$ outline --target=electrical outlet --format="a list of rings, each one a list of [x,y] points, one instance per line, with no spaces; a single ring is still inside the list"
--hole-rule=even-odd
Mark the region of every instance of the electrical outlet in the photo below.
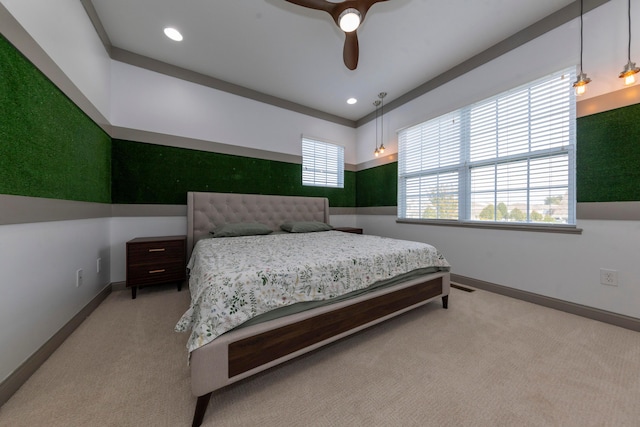
[[[96,265],[96,269],[97,273],[100,273],[101,269],[101,258],[97,258]]]
[[[83,282],[83,271],[82,269],[78,269],[76,272],[76,287],[78,287],[82,286]]]
[[[616,270],[605,269],[601,268],[600,271],[600,283],[603,285],[614,286],[618,286],[618,271]]]

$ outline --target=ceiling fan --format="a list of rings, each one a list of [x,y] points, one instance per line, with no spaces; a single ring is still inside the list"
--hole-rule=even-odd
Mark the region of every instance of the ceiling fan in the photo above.
[[[315,0],[284,0],[294,4],[313,9],[322,10],[330,14],[336,23],[345,33],[345,40],[343,52],[343,59],[345,64],[351,71],[357,67],[359,54],[359,48],[357,36],[357,29],[364,20],[366,14],[370,7],[375,3],[389,0],[347,0],[343,1]]]

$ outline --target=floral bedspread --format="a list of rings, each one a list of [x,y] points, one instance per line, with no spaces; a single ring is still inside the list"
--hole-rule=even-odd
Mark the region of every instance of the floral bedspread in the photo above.
[[[336,231],[204,239],[197,242],[188,265],[190,276],[191,305],[174,328],[179,332],[192,331],[186,347],[190,352],[257,315],[298,302],[327,299],[370,286],[374,283],[421,268],[436,266],[448,271],[449,264],[440,252],[429,244],[365,235],[358,235]]]

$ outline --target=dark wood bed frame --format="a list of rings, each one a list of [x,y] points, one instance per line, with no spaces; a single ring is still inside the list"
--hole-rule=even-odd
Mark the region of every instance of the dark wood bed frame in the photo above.
[[[448,308],[449,272],[437,272],[331,306],[321,307],[289,316],[290,320],[278,319],[236,331],[231,331],[203,347],[192,351],[192,391],[198,396],[192,425],[196,427],[201,425],[213,391],[239,380],[318,348],[427,303],[440,297],[444,308]],[[198,210],[209,210],[211,205],[231,202],[237,208],[233,209],[235,222],[254,220],[272,225],[263,217],[249,218],[238,213],[237,205],[249,205],[248,211],[255,211],[254,200],[261,207],[266,199],[270,204],[275,200],[277,205],[301,202],[303,206],[312,199],[313,204],[322,199],[322,219],[316,213],[312,219],[329,223],[327,199],[277,196],[233,195],[214,193],[189,193],[188,222],[189,253],[198,237],[197,226],[190,221],[201,221],[212,216]],[[274,220],[274,224],[279,224],[284,220],[312,220],[305,214],[294,213],[289,216]],[[200,378],[209,375],[214,370],[227,370],[223,378]],[[207,360],[213,355],[227,352],[209,366]],[[224,341],[215,349],[201,350],[208,346],[217,345],[216,341]],[[201,357],[202,352],[209,353]],[[205,224],[205,229],[212,224]]]

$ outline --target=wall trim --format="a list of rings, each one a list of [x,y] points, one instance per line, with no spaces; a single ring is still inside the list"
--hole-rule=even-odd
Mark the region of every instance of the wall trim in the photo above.
[[[25,57],[41,72],[63,93],[74,102],[73,103],[108,134],[110,134],[110,123],[93,104],[78,88],[71,80],[36,42],[31,36],[0,2],[0,28],[2,28],[2,35]]]
[[[231,155],[266,160],[298,164],[302,164],[302,156],[234,145],[186,137],[128,128],[113,126],[111,135],[113,139],[123,140],[140,143],[145,143],[164,146],[196,150],[206,152]],[[356,171],[358,166],[346,162],[344,166],[346,171]]]
[[[383,157],[374,158],[373,160],[366,161],[362,163],[356,165],[356,171],[359,171],[377,167],[396,162],[398,161],[398,153],[393,153]]]
[[[111,58],[117,61],[197,84],[270,105],[285,109],[290,111],[324,120],[352,128],[356,127],[355,121],[324,112],[316,109],[241,86],[210,76],[147,57],[116,47],[111,47]]]
[[[358,215],[384,215],[397,217],[397,206],[372,206],[370,207],[358,207],[356,213]]]
[[[99,293],[56,333],[5,379],[0,384],[0,406],[7,402],[15,393],[31,376],[58,348],[88,316],[103,302],[112,291],[112,287],[110,283],[102,289]]]
[[[112,45],[107,33],[104,27],[99,19],[97,12],[91,0],[80,0],[96,32],[109,56],[111,56]]]
[[[576,117],[578,118],[616,109],[633,105],[640,103],[640,87],[636,85],[628,87],[612,92],[605,94],[582,100],[576,103]]]
[[[21,224],[28,223],[115,217],[159,217],[186,216],[186,205],[160,204],[111,204],[0,194],[0,225]],[[640,221],[640,201],[628,202],[589,202],[577,203],[577,220],[595,220]],[[397,206],[371,206],[369,207],[330,207],[330,214],[335,215],[381,215],[397,217]],[[550,227],[514,226],[507,228],[526,231],[549,231],[580,234],[582,230],[576,227]],[[454,224],[447,222],[439,223],[431,221],[427,225],[466,226],[466,224]],[[424,221],[400,220],[401,224],[418,222],[424,225]],[[478,225],[488,228],[506,228],[492,225]]]
[[[111,216],[111,204],[36,197],[12,195],[0,194],[0,225],[17,224],[54,221],[73,220],[109,217]]]
[[[166,63],[112,46],[101,22],[90,0],[81,0],[89,17],[111,58],[118,61],[213,88],[243,97],[346,126],[357,128],[375,119],[375,112],[371,112],[357,120],[352,120],[344,118],[276,97],[219,79]],[[497,43],[484,51],[470,58],[404,94],[385,105],[388,112],[405,104],[466,73],[471,69],[476,68],[572,20],[580,15],[580,3],[576,1],[545,17],[526,28]],[[606,3],[611,0],[586,0],[584,6],[584,13],[588,12]]]
[[[172,216],[187,217],[187,205],[172,205],[150,204],[112,204],[111,217],[152,217],[163,216],[170,217]]]
[[[517,299],[587,318],[617,326],[635,331],[640,332],[640,319],[603,310],[546,296],[530,292],[488,282],[452,273],[451,280],[453,282]]]
[[[302,156],[293,155],[265,150],[245,147],[186,137],[172,135],[128,128],[114,126],[112,129],[112,138],[139,143],[147,143],[157,145],[172,147],[189,149],[207,152],[254,158],[291,163],[302,164]]]
[[[640,221],[640,201],[628,201],[626,202],[586,202],[578,203],[576,214],[577,218],[583,220],[601,220]]]
[[[0,203],[3,207],[0,211],[0,226],[4,225],[43,222],[119,217],[187,217],[187,205],[165,204],[107,204],[56,199],[51,199],[23,196],[4,195],[0,193]],[[330,215],[354,215],[358,213],[356,207],[330,207]]]
[[[353,207],[330,207],[329,211],[330,215],[356,215],[357,213],[357,208]]]

